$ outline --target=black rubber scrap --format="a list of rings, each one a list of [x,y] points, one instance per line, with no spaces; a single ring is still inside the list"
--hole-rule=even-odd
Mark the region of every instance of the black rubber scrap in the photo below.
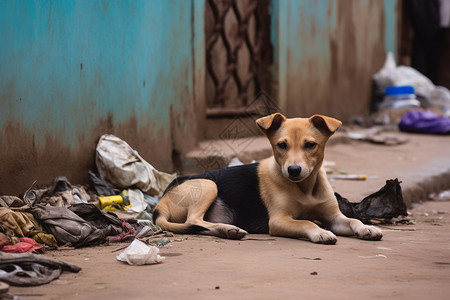
[[[348,200],[337,193],[335,193],[341,212],[348,217],[358,219],[364,221],[377,218],[382,219],[389,219],[401,216],[407,216],[407,208],[402,195],[402,190],[400,184],[402,182],[397,179],[391,179],[386,181],[386,185],[384,186],[378,191],[366,197],[360,203],[349,202]]]

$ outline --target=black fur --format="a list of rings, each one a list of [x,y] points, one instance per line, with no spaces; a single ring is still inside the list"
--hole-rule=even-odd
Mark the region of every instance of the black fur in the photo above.
[[[153,223],[156,224],[156,221],[160,215],[160,213],[156,208],[153,212],[153,217],[152,215]]]
[[[204,231],[209,231],[209,229],[198,225],[190,225],[187,233],[196,233]]]
[[[172,182],[167,188],[165,193],[184,182],[191,179],[209,179],[216,183],[218,190],[218,196],[225,206],[229,210],[228,215],[232,215],[232,222],[229,223],[239,227],[250,233],[268,233],[269,229],[268,224],[269,219],[267,209],[261,199],[259,191],[258,169],[259,163],[248,164],[220,169],[196,175],[179,177]],[[205,215],[205,221],[209,221],[213,222],[215,220],[208,220],[208,211]],[[155,211],[154,216],[155,221],[159,212]]]

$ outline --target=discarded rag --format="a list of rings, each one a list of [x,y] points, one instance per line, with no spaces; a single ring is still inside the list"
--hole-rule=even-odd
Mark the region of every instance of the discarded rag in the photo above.
[[[0,253],[0,280],[12,285],[23,286],[34,286],[48,283],[55,279],[59,278],[59,277],[63,271],[68,271],[78,273],[81,269],[80,267],[57,260],[45,258],[40,255],[29,253],[23,253],[19,254],[13,253]]]
[[[116,194],[112,186],[105,180],[99,177],[94,173],[92,171],[88,171],[88,173],[92,182],[94,188],[98,196],[111,196]]]
[[[55,178],[53,182],[51,187],[45,190],[39,190],[27,192],[25,196],[29,198],[33,198],[34,201],[30,201],[30,203],[43,205],[48,204],[55,206],[68,206],[79,203],[88,203],[90,199],[89,195],[82,186],[72,186],[65,176],[60,176]]]
[[[90,224],[94,227],[99,230],[104,231],[105,236],[114,236],[123,233],[124,229],[123,221],[114,214],[110,212],[106,212],[102,211],[96,206],[92,204],[76,204],[69,207],[70,210],[79,216]]]
[[[37,222],[31,214],[26,212],[14,211],[8,208],[2,207],[0,209],[0,223],[2,228],[6,230],[12,230],[16,237],[24,237],[29,236],[29,233],[40,228]]]
[[[0,207],[13,208],[18,208],[24,206],[26,203],[21,199],[15,196],[0,196]]]
[[[27,252],[36,253],[44,253],[45,249],[44,246],[38,243],[33,239],[32,238],[22,237],[19,242],[13,245],[6,245],[2,247],[0,247],[0,251],[2,252],[15,253],[23,253]]]
[[[40,221],[45,231],[50,233],[55,236],[56,239],[59,246],[66,245],[66,244],[74,246],[84,243],[93,232],[94,230],[87,222],[65,207],[59,207],[36,205],[31,210],[32,214]]]
[[[44,243],[50,246],[55,247],[57,246],[56,242],[55,237],[50,234],[45,233],[32,214],[28,212],[18,211],[14,211],[8,208],[4,207],[0,207],[0,226],[8,237],[12,245],[13,245],[21,241],[18,239],[24,237],[29,237],[40,243]]]
[[[101,211],[93,204],[78,203],[69,207],[57,207],[36,205],[31,210],[34,216],[43,224],[43,228],[54,235],[59,245],[70,245],[76,247],[88,246],[101,244],[105,242],[107,237],[117,235],[123,233],[122,225],[122,221],[113,215]]]

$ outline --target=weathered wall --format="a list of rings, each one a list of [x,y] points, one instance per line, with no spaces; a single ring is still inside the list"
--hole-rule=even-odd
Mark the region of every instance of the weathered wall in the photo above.
[[[39,184],[48,185],[56,176],[64,175],[74,183],[88,182],[87,169],[95,169],[94,161],[95,147],[99,137],[105,133],[115,134],[126,141],[159,170],[168,171],[180,166],[183,152],[192,148],[198,139],[205,121],[205,65],[204,20],[205,0],[135,0],[131,1],[101,0],[70,0],[64,1],[38,0],[20,1],[0,0],[0,194],[17,194],[24,191],[36,178]],[[271,37],[274,50],[273,80],[278,91],[274,96],[283,112],[290,116],[305,116],[315,113],[328,114],[346,120],[353,114],[367,112],[370,103],[371,77],[383,64],[386,50],[395,52],[396,32],[396,0],[271,0]]]
[[[65,175],[73,183],[88,182],[87,169],[94,169],[94,150],[99,137],[105,133],[112,133],[125,140],[147,160],[160,170],[171,171],[178,158],[178,153],[193,146],[196,141],[197,117],[202,118],[203,95],[196,92],[203,83],[204,40],[203,35],[203,0],[181,1],[174,0],[100,1],[81,0],[73,1],[18,1],[0,0],[0,131],[0,194],[17,194],[24,191],[36,178],[41,185],[49,184],[57,175]]]
[[[273,1],[272,40],[275,47],[275,64],[274,76],[278,89],[277,97],[282,110],[291,116],[306,116],[317,113],[329,114],[347,121],[351,115],[369,112],[371,97],[371,77],[383,65],[386,51],[396,52],[396,13],[397,1],[383,0],[350,0],[344,1],[312,0]]]

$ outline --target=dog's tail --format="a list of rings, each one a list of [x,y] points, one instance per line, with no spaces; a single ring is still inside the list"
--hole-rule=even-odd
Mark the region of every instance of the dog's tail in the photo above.
[[[178,223],[170,222],[167,217],[163,214],[157,209],[155,209],[153,213],[153,223],[160,227],[162,230],[169,231],[174,233],[187,234],[192,234],[199,233],[207,231],[209,231],[209,229],[202,226],[192,224],[182,223]]]

